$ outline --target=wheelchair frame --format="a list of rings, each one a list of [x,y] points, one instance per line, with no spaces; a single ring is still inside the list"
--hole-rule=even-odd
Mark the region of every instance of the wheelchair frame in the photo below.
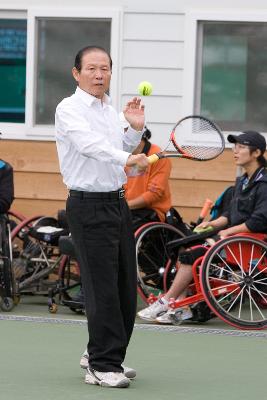
[[[203,322],[216,316],[232,326],[241,329],[267,329],[267,234],[241,234],[228,237],[217,242],[211,247],[204,246],[207,251],[204,256],[198,258],[192,266],[193,280],[188,289],[189,295],[183,300],[170,300],[170,306],[173,310],[172,319],[173,324],[180,324],[181,320],[175,315],[175,310],[185,306],[191,306],[193,313],[193,321]],[[158,292],[166,292],[175,276],[173,269],[176,268],[177,260],[180,249],[184,250],[183,246],[192,247],[189,243],[204,247],[200,244],[206,238],[211,236],[211,232],[182,238],[179,231],[177,239],[164,243],[164,250],[165,254],[164,263],[158,265],[158,274],[162,276],[161,287],[157,287]],[[155,223],[143,225],[136,233],[137,270],[138,274],[138,291],[144,301],[151,305],[161,294],[154,295],[155,284],[151,286],[151,276],[146,276],[146,280],[139,278],[144,271],[140,271],[138,238],[141,232],[146,233],[149,227],[159,227],[163,224]],[[199,305],[204,305],[206,316],[199,314]]]
[[[24,257],[26,266],[25,271],[19,279],[14,278],[14,295],[19,303],[20,295],[27,292],[42,294],[47,294],[51,285],[55,285],[55,282],[46,282],[46,277],[58,267],[63,257],[60,253],[56,244],[40,240],[30,234],[30,229],[44,217],[39,215],[28,218],[24,218],[12,231],[11,236],[13,247],[13,253],[17,252],[19,253],[18,258],[14,257],[13,260],[13,270],[16,267],[14,263],[20,256]],[[20,240],[20,246],[22,246],[23,240],[23,239],[26,234],[32,242],[31,245],[35,245],[37,254],[31,254],[31,249],[24,251],[23,246],[17,250],[15,244],[16,240]],[[22,217],[18,214],[12,212],[13,215],[20,220]],[[28,262],[30,265],[30,271],[27,270]]]

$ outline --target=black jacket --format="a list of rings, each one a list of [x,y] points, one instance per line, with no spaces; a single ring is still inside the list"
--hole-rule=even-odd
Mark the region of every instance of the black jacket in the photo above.
[[[8,163],[0,159],[0,213],[6,213],[9,209],[14,199],[14,191],[13,174],[13,170],[12,166]]]
[[[222,214],[228,218],[229,226],[235,226],[244,223],[251,232],[267,232],[267,172],[265,168],[262,167],[257,169],[249,181],[248,185],[246,185],[246,181],[247,177],[246,174],[237,179],[236,181],[233,198],[230,204],[229,210]]]

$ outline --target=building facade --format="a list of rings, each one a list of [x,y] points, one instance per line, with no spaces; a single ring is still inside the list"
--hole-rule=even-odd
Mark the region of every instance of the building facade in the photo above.
[[[0,6],[0,122],[2,158],[11,162],[15,170],[15,199],[14,208],[29,216],[35,214],[54,215],[59,208],[63,208],[67,192],[60,177],[54,140],[54,113],[56,104],[75,90],[75,83],[71,76],[71,70],[77,50],[86,45],[98,44],[110,51],[113,61],[113,76],[110,91],[114,106],[120,111],[129,98],[137,94],[137,87],[140,81],[147,80],[153,84],[153,94],[144,98],[147,123],[152,132],[154,142],[164,147],[174,123],[185,115],[200,114],[215,120],[225,133],[252,129],[267,132],[267,115],[265,108],[267,77],[267,5],[262,0],[233,2],[226,0],[220,5],[208,0],[167,0],[164,4],[160,1],[100,0],[87,1],[77,0],[75,5],[70,1],[64,1],[64,6],[57,1],[46,0],[26,1],[10,0],[8,4]],[[231,149],[226,149],[224,155],[213,161],[205,163],[192,162],[185,160],[174,160],[171,182],[173,202],[187,221],[195,218],[206,197],[214,198],[235,179],[235,169],[232,164]]]

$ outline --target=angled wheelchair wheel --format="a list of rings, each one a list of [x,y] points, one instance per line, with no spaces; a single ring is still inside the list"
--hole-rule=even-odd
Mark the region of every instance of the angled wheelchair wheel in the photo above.
[[[262,329],[267,328],[267,244],[263,241],[252,237],[240,235],[226,238],[218,242],[207,252],[202,263],[200,278],[201,288],[206,302],[213,312],[221,319],[227,323],[240,329]]]
[[[14,305],[13,297],[14,295],[14,280],[12,268],[12,255],[11,234],[9,221],[6,215],[1,215],[0,218],[0,296],[1,298],[0,307],[2,311],[9,311],[13,309]]]
[[[165,223],[155,222],[146,224],[135,232],[136,248],[137,270],[138,282],[138,290],[140,295],[146,302],[151,294],[158,295],[162,292],[165,292],[170,286],[176,273],[176,260],[172,260],[169,256],[166,247],[166,245],[169,241],[180,238],[185,236],[182,232],[173,226]]]

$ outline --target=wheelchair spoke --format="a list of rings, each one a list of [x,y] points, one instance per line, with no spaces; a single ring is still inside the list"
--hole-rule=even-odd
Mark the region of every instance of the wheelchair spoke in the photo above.
[[[251,251],[251,253],[249,265],[249,274],[250,276],[252,272],[251,270],[253,258],[254,250],[254,243],[253,243]]]
[[[228,271],[229,272],[233,275],[236,276],[237,279],[240,280],[240,276],[236,273],[234,271],[226,261],[224,258],[223,259],[219,253],[217,255],[225,265],[227,267]],[[219,269],[223,267],[218,266]]]
[[[262,285],[267,285],[267,283],[262,282],[262,281],[267,279],[267,278],[263,278],[265,279],[255,280],[254,283],[260,283]]]
[[[254,321],[253,314],[252,304],[254,304],[255,308],[256,308],[263,319],[265,319],[265,317],[258,306],[253,297],[251,294],[251,291],[250,286],[248,290],[246,288],[247,295],[248,293],[249,299],[250,309],[251,321]]]
[[[257,292],[260,296],[266,303],[267,305],[267,293],[262,291],[263,290],[260,290],[256,287],[253,285],[252,284],[251,289]]]
[[[237,259],[232,250],[229,246],[228,244],[227,248],[236,262],[236,264],[237,264],[241,271],[242,277],[244,276],[244,272],[242,267],[242,263],[241,266]],[[240,248],[241,249],[239,245],[239,252],[240,250],[241,252]]]
[[[243,287],[236,297],[235,297],[233,301],[230,305],[230,306],[227,310],[227,312],[229,312],[237,301],[238,299],[242,294],[244,290],[244,287]],[[237,289],[237,288],[232,292],[233,294]]]
[[[265,268],[261,270],[258,272],[256,272],[258,273],[254,275],[253,278],[254,278],[260,274],[261,273],[262,273],[267,270],[267,267],[265,267]],[[258,263],[257,264],[258,266]]]
[[[264,256],[266,255],[266,250],[261,256],[259,260],[258,260],[256,264],[253,268],[250,275],[252,275],[252,274],[259,264]],[[254,277],[258,275],[257,273],[255,276],[254,274]],[[262,272],[261,270],[259,273]],[[266,266],[265,270],[267,268]]]
[[[228,293],[224,296],[225,297],[219,298],[218,303],[222,302],[224,300],[228,297],[230,296],[238,290],[241,288],[238,287],[234,289],[230,292]]]
[[[244,286],[241,291],[241,295],[239,305],[239,309],[238,318],[241,318],[241,314],[243,301],[244,292],[245,286]]]

